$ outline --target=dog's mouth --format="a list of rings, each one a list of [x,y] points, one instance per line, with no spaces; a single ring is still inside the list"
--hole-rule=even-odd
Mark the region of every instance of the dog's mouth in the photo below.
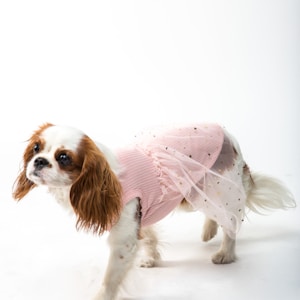
[[[36,168],[31,174],[37,177],[40,177],[40,170],[36,170]]]
[[[44,178],[44,174],[43,174],[42,170],[38,170],[36,167],[35,169],[30,171],[27,176],[29,180],[30,180],[35,183],[40,185],[42,184],[46,184],[46,182]]]

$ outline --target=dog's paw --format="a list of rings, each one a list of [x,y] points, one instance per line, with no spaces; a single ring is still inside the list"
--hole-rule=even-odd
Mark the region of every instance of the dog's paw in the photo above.
[[[147,255],[145,252],[143,255],[139,255],[138,259],[137,264],[139,267],[148,268],[155,267],[156,265],[161,259],[160,253],[157,251],[153,251],[155,252],[151,254],[153,255]]]
[[[228,264],[234,262],[236,259],[236,257],[234,253],[230,253],[222,251],[220,251],[216,253],[212,256],[212,262],[215,264]]]
[[[155,266],[155,259],[152,257],[144,257],[140,259],[139,263],[139,267],[146,268],[151,268]]]

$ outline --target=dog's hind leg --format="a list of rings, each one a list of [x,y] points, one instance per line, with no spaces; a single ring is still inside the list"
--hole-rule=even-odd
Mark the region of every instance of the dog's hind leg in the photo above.
[[[216,264],[226,264],[234,262],[236,258],[235,251],[235,238],[231,237],[227,234],[225,230],[223,230],[224,234],[222,243],[220,249],[214,254],[212,258],[212,262]]]
[[[202,238],[203,241],[206,242],[210,240],[217,234],[218,228],[218,224],[213,220],[206,217],[205,222],[203,227]]]

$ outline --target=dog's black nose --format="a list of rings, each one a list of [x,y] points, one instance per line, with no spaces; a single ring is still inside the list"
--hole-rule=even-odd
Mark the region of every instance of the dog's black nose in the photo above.
[[[38,170],[40,170],[46,166],[50,164],[49,163],[45,158],[39,157],[35,159],[34,163],[34,167]]]

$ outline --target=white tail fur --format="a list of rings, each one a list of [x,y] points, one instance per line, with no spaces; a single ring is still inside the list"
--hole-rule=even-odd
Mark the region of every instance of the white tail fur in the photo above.
[[[249,190],[246,204],[249,209],[257,213],[263,214],[263,211],[270,211],[276,209],[285,209],[292,208],[296,207],[296,203],[293,196],[289,190],[285,187],[283,183],[276,179],[259,173],[251,173],[252,182],[250,190]]]

